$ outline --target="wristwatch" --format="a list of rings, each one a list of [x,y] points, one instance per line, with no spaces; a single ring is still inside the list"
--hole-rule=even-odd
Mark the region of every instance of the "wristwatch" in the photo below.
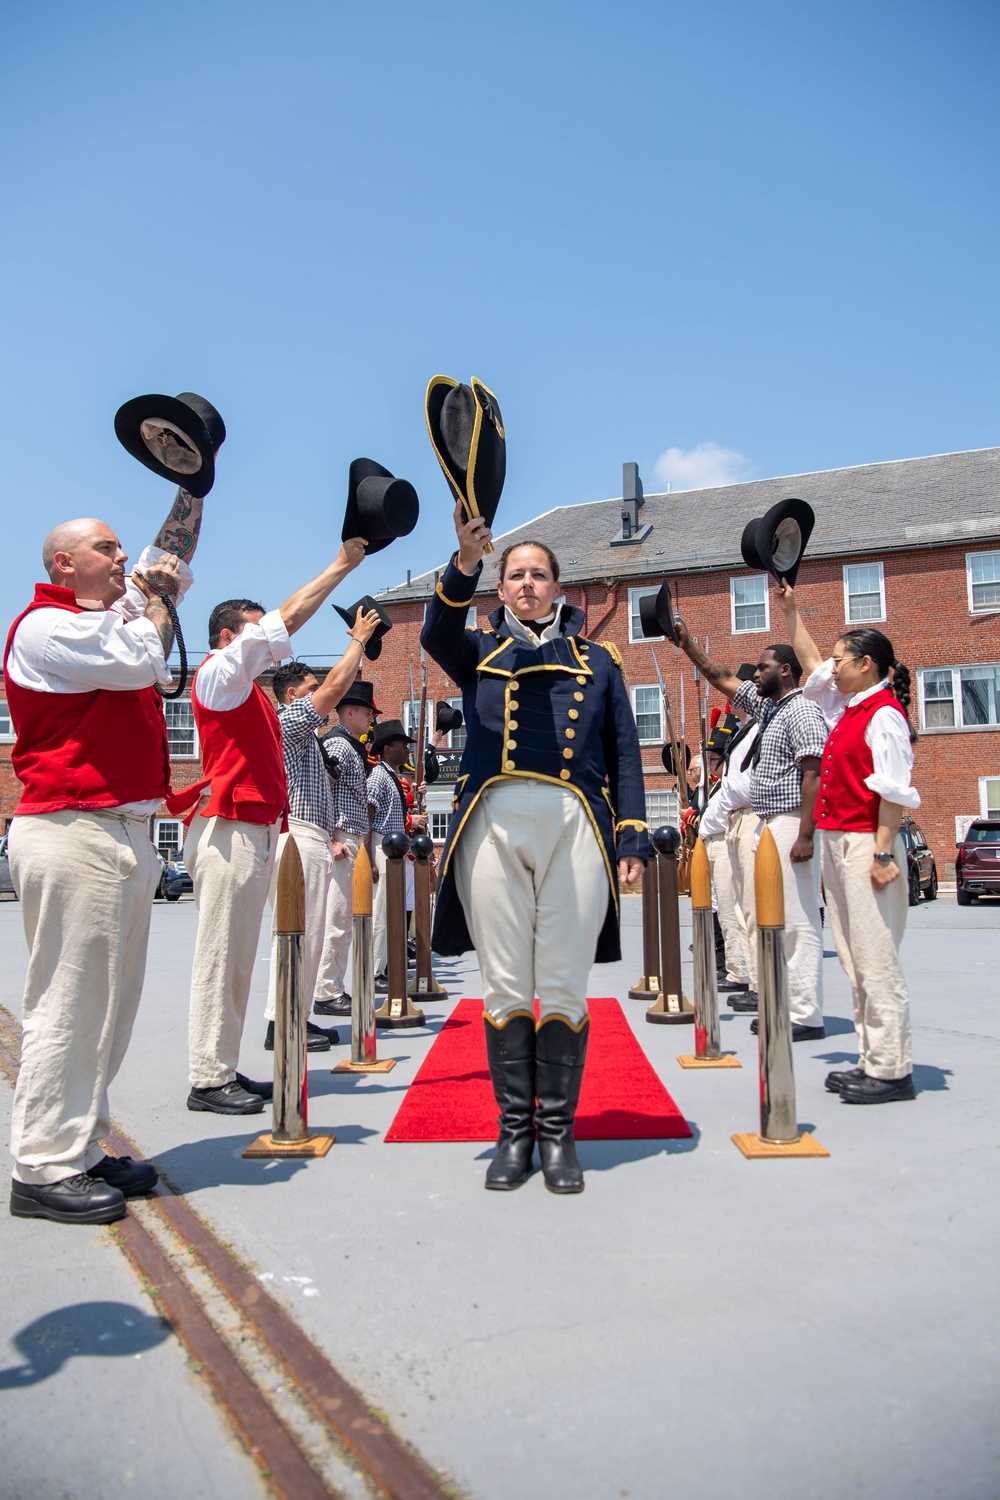
[[[893,862],[895,857],[892,852],[877,852],[873,855],[875,861],[883,865]]]

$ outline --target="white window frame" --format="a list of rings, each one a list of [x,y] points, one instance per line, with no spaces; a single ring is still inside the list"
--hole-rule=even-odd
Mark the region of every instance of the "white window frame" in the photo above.
[[[917,669],[919,726],[921,732],[931,735],[949,733],[997,733],[1000,728],[1000,722],[992,722],[985,724],[964,724],[961,674],[985,668],[1000,672],[1000,662],[977,662],[961,664],[934,666]],[[951,725],[931,726],[926,721],[925,676],[930,672],[950,672],[952,676],[952,700],[954,707],[955,723]]]
[[[845,623],[850,626],[859,627],[874,623],[886,622],[886,605],[884,567],[881,561],[875,562],[843,564],[844,612]],[[862,567],[878,569],[879,614],[862,619],[854,619],[850,613],[851,593],[848,575],[852,569]],[[873,592],[865,589],[864,594]]]
[[[645,802],[646,818],[651,831],[664,824],[678,828],[680,824],[680,809],[679,798],[676,790],[661,788],[647,788],[645,795]],[[665,816],[661,818],[659,814],[653,815],[650,805],[650,797],[666,799],[667,811]]]
[[[409,733],[416,735],[419,723],[419,699],[403,701],[402,720],[405,730]],[[425,731],[428,745],[434,736],[434,713],[436,700],[432,700],[428,695],[427,705],[428,717]],[[449,731],[445,745],[441,748],[445,750],[459,749],[464,747],[465,740],[458,746],[454,745],[455,731]],[[462,697],[458,696],[445,699],[453,708],[462,709]],[[464,722],[461,729],[466,730]]]
[[[628,611],[629,633],[628,639],[630,643],[652,643],[665,640],[665,636],[644,636],[641,632],[641,626],[639,620],[639,600],[643,597],[658,595],[660,585],[650,587],[642,587],[628,588]]]
[[[770,633],[770,611],[768,577],[767,573],[733,576],[730,580],[731,634],[738,635]],[[754,626],[750,628],[741,628],[737,626],[735,593],[737,584],[743,584],[755,579],[762,579],[764,584],[763,601],[754,601],[754,606],[740,605],[739,607],[755,607],[763,602],[765,617],[763,626]]]
[[[433,810],[429,812],[429,832],[434,842],[442,842],[446,839],[451,817],[451,810]],[[440,821],[444,819],[444,829],[440,831]]]
[[[979,776],[980,817],[1000,820],[1000,775],[987,776]],[[989,783],[996,783],[996,792],[997,808],[991,811],[989,807]]]
[[[658,733],[652,737],[639,736],[639,743],[645,745],[662,744],[664,735],[664,720],[662,696],[658,684],[635,684],[630,687],[630,698],[633,715],[638,729],[638,714],[636,706],[636,694],[640,691],[652,691],[656,694],[657,712],[659,723]]]
[[[191,711],[191,723],[190,728],[193,734],[193,749],[191,753],[176,753],[171,746],[169,754],[171,761],[193,761],[200,758],[200,739],[192,703],[190,698],[173,700],[169,700],[164,703],[164,711],[166,716],[174,706],[185,706]],[[168,745],[170,727],[168,724]]]
[[[183,855],[184,837],[183,823],[181,819],[155,819],[154,834],[155,847],[162,852],[160,839],[161,829],[165,826],[177,827],[178,833],[176,841],[172,841],[170,847],[176,848],[179,855]]]
[[[967,593],[969,614],[990,614],[1000,611],[1000,604],[989,604],[977,607],[974,601],[972,571],[973,557],[994,557],[1000,561],[1000,551],[966,553]]]
[[[14,743],[16,739],[10,712],[9,704],[6,699],[0,699],[0,726],[7,724],[7,729],[0,727],[0,743]]]
[[[468,608],[466,620],[466,629],[474,630],[478,629],[478,606],[474,601]]]

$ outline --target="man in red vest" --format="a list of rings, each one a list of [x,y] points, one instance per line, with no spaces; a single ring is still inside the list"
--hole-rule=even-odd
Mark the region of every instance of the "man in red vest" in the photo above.
[[[229,1115],[259,1113],[272,1090],[270,1084],[254,1084],[236,1071],[260,929],[280,832],[287,826],[288,791],[277,712],[255,681],[264,670],[292,655],[290,636],[309,620],[333,590],[365,558],[365,539],[346,539],[335,561],[273,612],[248,599],[225,600],[213,610],[209,623],[209,654],[196,672],[192,689],[192,704],[201,744],[204,780],[176,795],[168,806],[179,813],[202,799],[185,840],[184,859],[193,882],[199,922],[193,966],[189,1026],[190,1082],[188,1109]]]
[[[66,1222],[105,1223],[124,1215],[126,1198],[149,1192],[158,1179],[152,1165],[106,1157],[99,1143],[110,1127],[108,1087],[124,1059],[142,988],[152,900],[161,870],[146,827],[168,790],[169,752],[159,688],[172,681],[165,661],[173,642],[169,617],[151,582],[179,597],[192,579],[181,558],[194,554],[203,503],[180,490],[169,520],[127,583],[126,554],[110,526],[92,518],[64,523],[48,534],[42,552],[48,579],[10,629],[4,660],[7,697],[17,737],[11,760],[24,789],[10,832],[9,853],[30,953],[24,998],[22,1062],[13,1105],[11,1214]]]

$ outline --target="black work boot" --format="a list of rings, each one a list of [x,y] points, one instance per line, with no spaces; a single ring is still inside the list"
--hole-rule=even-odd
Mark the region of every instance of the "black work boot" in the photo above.
[[[538,1104],[536,1115],[539,1150],[546,1187],[556,1194],[580,1193],[584,1188],[583,1174],[577,1157],[573,1129],[584,1069],[589,1031],[589,1015],[575,1028],[562,1015],[548,1015],[540,1022],[536,1035],[536,1089]]]
[[[530,1172],[535,1138],[535,1018],[532,1012],[516,1011],[503,1022],[496,1023],[484,1012],[486,1047],[491,1080],[500,1114],[496,1155],[489,1164],[484,1184],[486,1188],[505,1191],[515,1189],[523,1183]]]

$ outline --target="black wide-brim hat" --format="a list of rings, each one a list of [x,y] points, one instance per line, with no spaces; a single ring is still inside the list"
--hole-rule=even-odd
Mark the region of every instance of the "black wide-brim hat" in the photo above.
[[[467,520],[480,515],[491,527],[499,505],[506,474],[506,446],[504,426],[497,398],[493,392],[474,376],[468,385],[439,374],[429,381],[425,398],[426,421],[433,448],[454,496],[462,504]]]
[[[414,742],[415,737],[407,732],[399,719],[391,719],[380,722],[374,730],[372,740],[372,749],[377,755],[383,746],[397,740],[409,742]]]
[[[670,775],[678,775],[671,742],[667,742],[663,747],[661,753],[661,758],[664,768]],[[684,749],[685,768],[689,767],[691,762],[691,749],[685,742]]]
[[[392,622],[388,615],[372,596],[364,596],[347,610],[336,604],[332,606],[346,622],[349,629],[354,626],[359,608],[365,613],[374,611],[378,614],[380,623],[376,627],[372,635],[364,645],[363,650],[365,657],[370,660],[377,660],[381,653],[383,638],[392,627]]]
[[[450,732],[461,727],[464,721],[462,711],[456,708],[445,700],[436,702],[435,711],[435,732]]]
[[[215,476],[215,455],[227,436],[222,416],[204,397],[185,391],[176,397],[154,394],[139,396],[123,404],[117,412],[114,421],[116,435],[128,452],[156,474],[182,486],[193,496],[203,498],[212,488]]]
[[[342,538],[363,537],[368,541],[367,555],[371,555],[385,548],[398,538],[409,534],[415,527],[419,514],[418,496],[412,484],[404,479],[397,478],[375,461],[359,457],[350,463],[349,488]]]
[[[380,712],[374,701],[374,683],[360,679],[356,679],[338,702],[337,708],[352,704],[368,708],[376,715]]]
[[[679,640],[674,622],[671,596],[668,583],[664,582],[655,596],[651,594],[640,596],[639,605],[640,625],[643,638],[666,637],[678,646]]]
[[[790,586],[794,585],[806,546],[815,524],[815,514],[809,503],[797,498],[788,498],[774,506],[762,517],[751,520],[744,529],[741,540],[741,553],[748,568],[770,572],[780,584],[783,578]]]

